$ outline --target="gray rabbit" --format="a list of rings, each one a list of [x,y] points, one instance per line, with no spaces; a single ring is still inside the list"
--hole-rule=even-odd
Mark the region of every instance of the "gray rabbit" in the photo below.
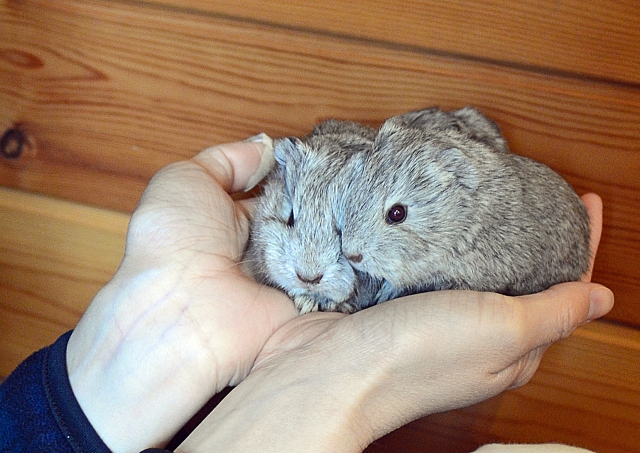
[[[577,280],[587,271],[589,263],[589,219],[584,205],[566,181],[545,165],[511,153],[497,126],[475,109],[469,107],[449,113],[433,108],[393,117],[376,130],[353,122],[330,120],[317,125],[308,137],[275,140],[274,151],[277,164],[266,179],[252,223],[250,237],[244,260],[253,276],[262,282],[281,289],[291,297],[301,313],[317,310],[351,313],[399,296],[433,290],[466,289],[516,295],[535,293],[557,283]]]

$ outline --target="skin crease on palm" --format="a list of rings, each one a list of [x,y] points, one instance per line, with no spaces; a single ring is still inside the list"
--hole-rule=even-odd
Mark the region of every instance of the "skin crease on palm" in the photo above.
[[[160,171],[151,181],[130,221],[124,260],[113,279],[98,293],[71,336],[67,351],[67,366],[74,395],[93,426],[112,451],[127,452],[165,444],[211,396],[230,385],[237,386],[177,451],[362,451],[372,440],[420,416],[481,401],[508,388],[524,384],[530,379],[547,347],[589,319],[601,316],[612,307],[612,297],[596,296],[607,289],[595,284],[566,283],[539,294],[517,298],[461,291],[423,294],[393,300],[352,315],[313,313],[299,317],[287,295],[257,283],[243,273],[238,263],[248,236],[251,201],[234,202],[229,193],[243,190],[260,162],[262,145],[244,142],[210,148],[189,161],[174,164]],[[592,223],[592,248],[595,255],[602,224],[600,197],[584,195]],[[590,295],[594,309],[588,316]]]

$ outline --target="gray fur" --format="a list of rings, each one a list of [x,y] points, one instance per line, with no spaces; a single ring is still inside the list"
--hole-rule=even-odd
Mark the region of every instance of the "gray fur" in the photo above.
[[[279,139],[273,146],[278,166],[269,174],[253,220],[245,260],[256,279],[286,291],[302,313],[315,310],[351,312],[400,296],[418,292],[448,289],[467,289],[517,295],[538,292],[560,282],[577,280],[586,272],[589,262],[589,224],[586,209],[573,189],[557,173],[535,161],[511,153],[497,126],[475,109],[469,107],[449,113],[433,108],[393,117],[376,130],[355,123],[332,120],[317,125],[311,134],[301,139]],[[407,219],[398,224],[387,224],[387,211],[397,203],[407,207]]]

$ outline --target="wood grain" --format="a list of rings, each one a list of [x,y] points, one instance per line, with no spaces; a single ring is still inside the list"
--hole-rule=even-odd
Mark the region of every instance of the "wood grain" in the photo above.
[[[497,120],[515,151],[539,159],[562,173],[581,191],[596,191],[605,198],[605,229],[594,278],[610,286],[618,297],[612,318],[640,325],[640,214],[640,90],[634,86],[528,71],[524,68],[434,54],[411,48],[400,48],[381,43],[244,22],[194,10],[159,8],[136,3],[68,0],[59,2],[41,0],[26,2],[3,2],[0,6],[3,45],[0,55],[0,126],[20,125],[30,135],[30,146],[21,159],[0,162],[0,184],[130,212],[151,175],[166,163],[191,156],[212,143],[240,139],[263,130],[274,136],[306,133],[313,122],[331,116],[377,123],[394,114],[434,104],[450,109],[473,103]]]
[[[113,275],[122,257],[128,216],[72,203],[0,188],[0,376],[5,376],[32,352],[53,342],[61,334],[74,327],[87,306],[97,292]]]
[[[320,34],[332,34],[420,48],[426,51],[479,60],[499,62],[503,64],[526,66],[533,71],[571,73],[577,76],[609,79],[632,84],[640,84],[640,3],[634,0],[619,1],[599,0],[586,2],[578,0],[563,1],[531,0],[516,2],[505,0],[492,0],[480,2],[467,0],[380,0],[363,2],[358,0],[299,1],[295,0],[279,0],[266,2],[258,0],[231,0],[211,2],[204,0],[153,0],[144,3],[166,5],[195,12],[215,14],[247,19],[261,23],[297,29],[311,30]]]
[[[127,7],[112,8],[108,2],[36,2],[4,4],[1,16],[11,56],[3,59],[1,97],[3,104],[1,125],[23,124],[37,143],[33,158],[3,165],[5,182],[12,174],[40,173],[40,186],[59,177],[65,165],[96,173],[117,175],[125,181],[138,178],[147,179],[163,164],[187,156],[212,143],[241,138],[261,130],[276,135],[307,132],[316,120],[336,116],[376,123],[393,114],[437,103],[449,109],[471,103],[481,107],[501,124],[515,151],[540,158],[564,173],[638,189],[640,126],[639,90],[539,74],[367,44],[187,14]],[[110,201],[129,210],[136,204],[134,195],[127,201]],[[61,179],[70,197],[78,186]],[[44,175],[50,162],[63,167],[52,166],[50,174]]]
[[[0,185],[131,213],[150,177],[165,164],[189,157],[210,144],[239,139],[264,131],[274,136],[306,133],[314,122],[332,116],[378,124],[389,115],[436,104],[449,110],[473,103],[499,122],[514,151],[545,162],[563,174],[579,192],[595,191],[605,199],[605,228],[593,278],[613,288],[617,305],[609,318],[640,327],[640,19],[640,3],[632,0],[486,2],[417,0],[236,1],[172,0],[135,1],[79,0],[0,1],[0,133],[12,127],[27,132],[28,141],[20,159],[0,159]],[[370,445],[366,452],[468,452],[487,442],[565,442],[605,453],[640,452],[640,331],[595,321],[549,350],[531,384],[474,406],[421,419]],[[0,377],[10,372],[20,361],[73,327],[97,291],[109,280],[121,259],[128,215],[0,187]]]

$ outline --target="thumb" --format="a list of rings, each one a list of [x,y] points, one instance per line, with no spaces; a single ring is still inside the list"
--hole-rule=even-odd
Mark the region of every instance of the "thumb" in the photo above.
[[[609,289],[601,285],[592,283],[571,282],[556,285],[540,293],[518,297],[526,307],[525,313],[526,319],[525,323],[529,326],[539,326],[534,329],[525,330],[531,333],[530,337],[524,339],[524,346],[530,350],[547,345],[569,336],[576,328],[605,315],[612,309],[614,302],[614,295]]]
[[[238,192],[255,185],[266,175],[273,165],[273,151],[272,140],[265,134],[261,134],[245,141],[218,145],[205,149],[191,160],[200,166],[215,179],[217,183],[229,193]]]

